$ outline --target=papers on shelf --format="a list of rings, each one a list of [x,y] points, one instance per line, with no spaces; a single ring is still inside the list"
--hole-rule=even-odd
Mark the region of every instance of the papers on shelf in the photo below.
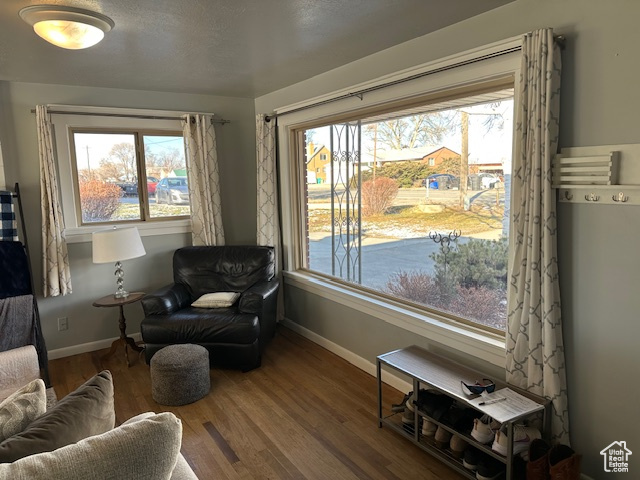
[[[468,402],[480,411],[488,415],[500,423],[543,409],[542,405],[508,388],[504,388],[489,394],[484,394]],[[492,400],[503,399],[494,403],[490,403]],[[480,404],[486,402],[485,406]]]

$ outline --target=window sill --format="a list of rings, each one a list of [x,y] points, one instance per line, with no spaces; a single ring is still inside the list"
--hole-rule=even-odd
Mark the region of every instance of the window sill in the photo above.
[[[175,220],[151,222],[144,222],[120,224],[115,224],[115,226],[134,226],[138,228],[141,237],[183,233],[191,233],[190,219],[182,219],[180,220]],[[85,226],[65,229],[65,236],[67,244],[76,243],[92,242],[92,233],[97,230],[106,229],[114,225],[101,224],[93,226]]]
[[[432,314],[416,310],[357,290],[330,280],[307,273],[299,272],[283,272],[287,284],[368,314],[379,319],[422,336],[450,348],[478,358],[500,367],[505,367],[505,340],[500,336],[477,329],[467,328],[453,324]]]

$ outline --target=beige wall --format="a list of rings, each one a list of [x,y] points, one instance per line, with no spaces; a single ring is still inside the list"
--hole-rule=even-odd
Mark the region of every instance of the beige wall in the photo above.
[[[24,199],[23,203],[28,227],[28,237],[37,289],[41,292],[41,223],[38,154],[34,115],[29,112],[38,104],[66,104],[208,112],[213,112],[231,121],[230,125],[216,126],[221,181],[222,211],[227,244],[255,244],[256,193],[255,164],[255,126],[253,101],[248,99],[209,96],[52,85],[0,82],[0,140],[3,150],[7,185],[12,185],[18,180]],[[48,350],[66,349],[61,353],[70,353],[69,347],[110,339],[119,335],[117,309],[96,308],[91,306],[93,301],[114,291],[115,283],[112,264],[94,265],[91,261],[91,243],[76,243],[68,245],[74,293],[65,297],[37,298]],[[131,291],[149,291],[171,282],[172,277],[171,262],[174,249],[190,244],[190,233],[142,237],[147,255],[124,263],[126,288]],[[143,316],[140,304],[124,307],[128,325],[127,333],[139,332],[139,323]],[[69,317],[68,331],[57,332],[58,317]]]
[[[561,109],[561,147],[575,146],[640,143],[638,116],[640,105],[637,83],[640,73],[637,51],[640,39],[637,21],[640,16],[640,3],[635,0],[521,0],[423,37],[402,44],[256,99],[256,111],[260,113],[373,79],[400,70],[547,26],[568,37],[563,57],[563,83]],[[560,204],[559,209],[559,256],[573,446],[583,454],[583,472],[594,478],[604,478],[603,463],[599,451],[614,441],[625,441],[632,452],[640,452],[639,416],[635,402],[640,396],[640,385],[637,381],[640,359],[637,343],[640,336],[640,295],[636,294],[640,273],[640,257],[637,246],[640,233],[640,207]],[[305,327],[373,363],[377,354],[413,343],[429,345],[428,339],[417,337],[362,313],[302,290],[288,287],[286,297],[287,317]],[[630,478],[640,473],[640,463],[631,456],[631,473],[626,475],[609,473],[606,478]]]

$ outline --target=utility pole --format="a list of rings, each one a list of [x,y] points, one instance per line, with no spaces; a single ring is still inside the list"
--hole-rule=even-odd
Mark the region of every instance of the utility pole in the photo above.
[[[373,180],[375,184],[376,176],[377,156],[377,123],[375,123],[374,126],[374,141],[373,158],[374,162],[373,163]]]
[[[462,111],[461,114],[461,125],[462,147],[461,156],[459,193],[460,191],[460,205],[464,210],[468,210],[467,199],[468,167],[469,163],[468,153],[469,131],[469,113]]]
[[[89,147],[90,146],[86,145],[86,152],[88,169],[89,179],[91,176],[90,158],[89,156]]]

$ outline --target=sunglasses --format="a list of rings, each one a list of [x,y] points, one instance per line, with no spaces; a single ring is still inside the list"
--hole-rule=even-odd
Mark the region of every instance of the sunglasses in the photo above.
[[[485,391],[491,393],[495,391],[495,385],[493,381],[488,379],[482,379],[483,384],[477,381],[474,385],[469,385],[461,381],[464,391],[465,388],[473,394],[481,394]]]

